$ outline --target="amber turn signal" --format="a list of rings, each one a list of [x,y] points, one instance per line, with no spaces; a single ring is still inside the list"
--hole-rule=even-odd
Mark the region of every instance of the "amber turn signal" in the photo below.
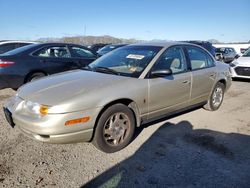
[[[69,120],[65,122],[65,126],[70,126],[76,124],[88,122],[90,119],[89,115],[88,117],[85,117],[77,119]]]
[[[40,108],[40,110],[39,110],[42,115],[44,115],[48,114],[48,107],[47,106],[43,106],[43,104]]]

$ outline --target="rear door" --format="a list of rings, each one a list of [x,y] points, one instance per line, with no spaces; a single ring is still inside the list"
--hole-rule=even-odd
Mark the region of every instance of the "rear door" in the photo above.
[[[174,110],[177,110],[186,106],[189,104],[190,95],[191,79],[191,73],[188,69],[184,53],[182,47],[178,46],[174,46],[167,49],[161,56],[152,68],[151,72],[152,71],[168,69],[171,69],[173,73],[172,75],[161,78],[149,78],[149,98],[148,105],[149,103],[148,112],[149,110],[148,118],[150,119],[159,116],[163,115]]]
[[[194,46],[189,45],[191,46],[186,46],[186,52],[192,71],[192,78],[191,99],[191,103],[195,104],[196,103],[202,102],[207,100],[209,96],[215,81],[216,75],[216,69],[214,60],[211,56],[211,55],[201,48]]]
[[[78,64],[80,65],[78,66],[84,67],[91,63],[92,62],[97,58],[97,56],[94,52],[87,48],[85,48],[81,46],[79,46],[69,45],[69,49],[72,56],[72,59]]]
[[[39,65],[45,69],[46,69],[47,73],[52,74],[65,71],[76,69],[80,68],[80,67],[74,60],[71,56],[69,50],[66,45],[52,45],[50,46],[46,46],[33,53],[33,56],[39,60],[37,61],[41,64]]]

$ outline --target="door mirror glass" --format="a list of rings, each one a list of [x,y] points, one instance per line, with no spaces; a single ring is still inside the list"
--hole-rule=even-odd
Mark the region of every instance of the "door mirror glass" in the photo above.
[[[155,78],[160,77],[165,77],[171,75],[172,75],[172,70],[170,69],[162,69],[160,70],[156,70],[151,72],[151,77]]]

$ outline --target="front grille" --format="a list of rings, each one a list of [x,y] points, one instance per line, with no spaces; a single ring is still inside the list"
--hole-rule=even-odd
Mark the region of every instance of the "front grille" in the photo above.
[[[250,76],[250,67],[237,67],[236,66],[235,71],[238,75],[245,76]]]

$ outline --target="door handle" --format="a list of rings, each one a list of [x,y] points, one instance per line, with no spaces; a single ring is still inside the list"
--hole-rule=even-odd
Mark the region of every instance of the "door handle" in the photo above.
[[[210,74],[210,77],[214,77],[216,75],[214,74]]]
[[[181,82],[184,84],[189,84],[191,82],[188,80],[186,80]]]

